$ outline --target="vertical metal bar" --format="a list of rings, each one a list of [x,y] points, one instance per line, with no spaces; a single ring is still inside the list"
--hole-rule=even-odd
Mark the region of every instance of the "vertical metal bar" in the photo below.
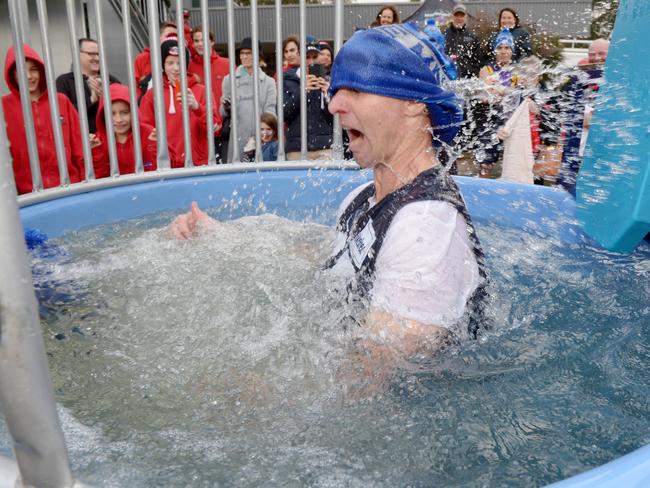
[[[18,17],[20,33],[20,36],[24,43],[26,43],[31,46],[31,33],[30,28],[28,2],[24,0],[18,3],[19,16]]]
[[[155,119],[157,139],[157,168],[160,170],[170,169],[170,162],[169,151],[167,141],[167,136],[163,89],[162,82],[162,69],[161,52],[159,35],[158,0],[148,0],[149,20],[149,34],[151,58],[152,78],[154,94],[154,101]]]
[[[258,162],[262,160],[260,124],[260,103],[259,82],[260,78],[259,73],[260,69],[259,64],[259,44],[257,0],[250,0],[251,22],[251,34],[253,58],[253,93],[255,129],[255,161]]]
[[[19,0],[9,0],[9,12],[16,62],[16,76],[18,82],[26,137],[29,157],[29,161],[32,180],[32,191],[39,191],[43,189],[43,185],[34,127],[32,105],[28,88],[23,40],[21,36],[21,14],[19,5]]]
[[[110,166],[110,173],[113,177],[119,175],[119,167],[117,159],[116,143],[112,117],[112,103],[110,93],[110,82],[103,31],[103,14],[102,10],[103,6],[101,0],[94,0],[98,48],[100,56],[100,70],[104,108],[104,117],[106,129]]]
[[[275,45],[276,51],[276,60],[277,96],[277,110],[278,148],[277,161],[285,161],[284,112],[284,90],[283,67],[283,51],[282,46],[283,42],[282,27],[282,0],[275,0],[275,11],[276,41]]]
[[[201,0],[200,9],[201,7],[201,24],[203,40],[203,49],[204,83],[206,94],[207,128],[208,158],[208,165],[216,165],[214,138],[215,130],[213,112],[215,108],[213,105],[213,97],[211,64],[212,50],[210,43],[208,17],[208,9],[207,0]]]
[[[84,156],[85,180],[92,180],[95,178],[92,160],[92,153],[89,140],[89,126],[83,81],[79,58],[80,55],[76,25],[74,0],[66,0],[66,7],[70,40],[75,87],[80,125],[83,154]]]
[[[308,74],[308,69],[306,61],[306,4],[305,0],[299,0],[299,7],[300,43],[300,74],[300,134],[301,142],[300,146],[301,160],[304,161],[307,159],[307,117],[306,82]]]
[[[82,23],[82,27],[83,37],[89,37],[89,31],[87,23],[87,4],[86,0],[80,0],[80,8]]]
[[[127,75],[129,90],[132,136],[134,149],[135,163],[135,173],[140,174],[144,172],[144,167],[142,157],[142,146],[137,99],[137,94],[135,82],[135,77],[133,65],[134,60],[131,33],[131,9],[129,0],[122,0],[123,24],[123,29],[126,51]]]
[[[236,84],[235,75],[236,67],[235,55],[236,57],[235,48],[234,15],[233,0],[226,0],[227,12],[228,47],[229,69],[229,76],[231,100],[231,123],[230,136],[229,151],[232,155],[232,162],[240,162],[240,156],[238,147],[237,112]]]
[[[177,32],[179,55],[179,61],[181,70],[180,81],[181,89],[182,115],[185,161],[184,163],[185,167],[193,167],[191,142],[190,121],[190,117],[187,96],[188,85],[187,74],[187,64],[185,48],[184,22],[182,0],[176,0],[175,9],[176,7]]]
[[[57,156],[60,180],[60,185],[63,186],[69,185],[70,181],[68,172],[67,159],[60,120],[60,111],[58,101],[58,94],[56,89],[54,69],[53,65],[48,27],[48,21],[45,0],[37,0],[37,7],[43,50],[43,56],[45,64],[47,89],[50,108],[50,112],[54,136],[56,156]]]
[[[334,7],[335,18],[334,21],[335,27],[334,46],[333,61],[342,46],[343,38],[343,0],[335,0]],[[344,155],[342,137],[342,131],[340,123],[339,114],[334,114],[333,139],[332,147],[333,153],[333,158],[336,162],[342,160]]]
[[[38,306],[32,285],[32,278],[24,243],[22,226],[20,221],[11,170],[11,162],[5,130],[1,103],[0,106],[0,181],[7,182],[8,190],[0,192],[0,266],[2,273],[0,289],[0,406],[13,442],[14,453],[21,473],[21,486],[53,486],[60,487],[73,485],[65,444],[56,409],[52,384],[49,377],[38,312]]]

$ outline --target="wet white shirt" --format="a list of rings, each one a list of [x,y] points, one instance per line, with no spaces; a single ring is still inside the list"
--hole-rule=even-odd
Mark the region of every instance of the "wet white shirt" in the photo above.
[[[479,270],[468,235],[467,227],[464,217],[449,203],[438,201],[418,201],[402,207],[395,216],[388,230],[376,260],[374,280],[370,293],[371,306],[391,313],[396,316],[415,320],[422,323],[451,328],[463,316],[468,299],[480,282]],[[333,268],[334,272],[354,276],[354,267],[346,251]],[[352,191],[339,207],[338,219],[354,198],[367,184]],[[346,235],[339,232],[336,237],[334,255],[346,244]],[[371,207],[376,202],[371,198]]]

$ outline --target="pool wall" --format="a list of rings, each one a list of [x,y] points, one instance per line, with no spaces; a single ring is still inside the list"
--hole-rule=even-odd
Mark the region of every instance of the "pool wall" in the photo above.
[[[165,211],[186,211],[193,200],[206,208],[226,206],[231,209],[233,218],[251,212],[262,213],[268,208],[285,216],[291,216],[297,209],[308,220],[329,213],[331,219],[323,223],[334,224],[334,210],[351,189],[369,180],[371,176],[369,172],[355,169],[304,168],[276,170],[264,164],[256,165],[239,165],[244,172],[233,172],[232,164],[212,174],[169,179],[120,186],[71,195],[36,204],[22,203],[21,216],[25,228],[37,229],[51,237],[55,237],[90,226],[115,222]],[[551,188],[496,181],[487,182],[474,178],[457,176],[457,181],[473,218],[478,221],[493,221],[503,226],[517,228],[542,236],[555,237],[569,243],[593,243],[582,231],[575,217],[575,201],[566,192]]]

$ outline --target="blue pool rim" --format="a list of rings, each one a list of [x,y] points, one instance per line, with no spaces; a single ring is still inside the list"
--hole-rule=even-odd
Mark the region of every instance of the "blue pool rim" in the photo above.
[[[92,226],[112,223],[165,211],[187,211],[192,201],[206,208],[233,206],[260,212],[268,207],[280,215],[291,215],[291,210],[298,206],[304,209],[335,208],[351,189],[371,178],[371,173],[352,169],[270,169],[242,172],[227,172],[137,183],[79,193],[21,207],[21,219],[25,228],[39,231],[52,238]],[[575,200],[567,193],[558,189],[465,177],[455,177],[473,219],[478,223],[493,222],[503,227],[517,228],[544,238],[552,238],[568,244],[598,246],[585,235],[577,222]],[[650,486],[650,444],[599,467],[548,486],[555,488],[594,487],[598,488],[643,487]],[[334,224],[333,217],[326,223]]]

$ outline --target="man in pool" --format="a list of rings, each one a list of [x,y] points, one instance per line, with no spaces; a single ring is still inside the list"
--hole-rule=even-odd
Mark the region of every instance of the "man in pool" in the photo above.
[[[413,25],[386,26],[358,32],[343,46],[332,67],[330,112],[340,115],[341,124],[349,134],[350,148],[359,166],[373,169],[373,181],[352,191],[342,203],[338,219],[335,252],[326,265],[336,273],[343,273],[350,277],[350,293],[368,300],[368,312],[364,322],[368,348],[388,346],[408,355],[427,353],[456,340],[477,335],[487,281],[481,247],[458,189],[437,159],[436,148],[442,143],[450,143],[463,119],[461,105],[453,93],[447,90],[442,51]],[[210,222],[194,204],[191,212],[177,218],[170,227],[172,237],[188,238]]]

